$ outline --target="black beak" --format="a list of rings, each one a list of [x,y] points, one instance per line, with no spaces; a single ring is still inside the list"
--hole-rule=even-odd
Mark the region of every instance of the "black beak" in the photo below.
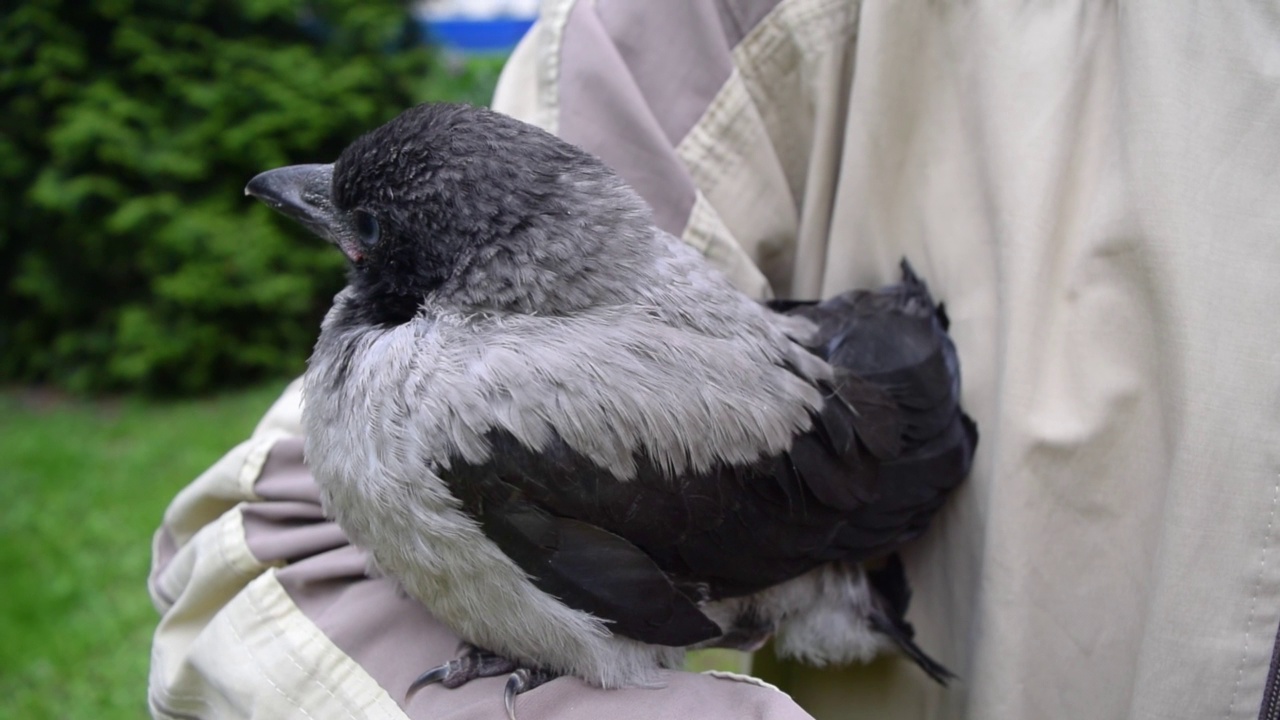
[[[331,188],[333,164],[308,164],[283,167],[261,173],[251,179],[245,188],[246,195],[256,197],[272,208],[297,221],[319,236],[335,244],[355,263],[363,257],[345,214],[335,208],[332,199]]]

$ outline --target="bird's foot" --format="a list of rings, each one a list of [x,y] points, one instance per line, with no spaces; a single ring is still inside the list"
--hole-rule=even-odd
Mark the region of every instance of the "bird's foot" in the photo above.
[[[475,679],[509,674],[504,691],[504,703],[509,720],[515,720],[515,697],[558,677],[555,673],[543,669],[523,667],[517,662],[464,642],[457,658],[422,674],[410,685],[409,694],[426,685],[438,683],[449,689],[457,688]]]

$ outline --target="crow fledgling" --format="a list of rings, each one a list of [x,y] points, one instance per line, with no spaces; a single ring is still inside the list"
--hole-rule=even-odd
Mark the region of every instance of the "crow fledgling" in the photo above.
[[[545,132],[489,110],[430,103],[414,108],[352,143],[332,165],[293,166],[261,173],[245,190],[337,245],[350,261],[350,280],[325,320],[305,378],[306,453],[329,513],[374,562],[473,647],[462,657],[421,677],[453,687],[479,676],[511,673],[506,700],[550,677],[568,673],[605,688],[655,684],[660,669],[678,667],[686,647],[755,648],[774,635],[780,652],[819,664],[868,659],[884,647],[897,646],[940,682],[950,674],[916,646],[904,617],[909,594],[896,549],[921,532],[947,495],[969,473],[977,429],[959,407],[959,366],[942,311],[904,261],[902,283],[873,292],[855,291],[821,303],[757,303],[734,289],[697,252],[654,226],[644,202],[596,157]]]

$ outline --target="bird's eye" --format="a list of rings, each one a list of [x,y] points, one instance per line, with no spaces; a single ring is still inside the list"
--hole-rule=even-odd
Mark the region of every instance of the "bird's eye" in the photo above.
[[[380,240],[380,228],[377,219],[371,214],[362,210],[355,211],[355,227],[361,242],[367,247],[375,245]]]

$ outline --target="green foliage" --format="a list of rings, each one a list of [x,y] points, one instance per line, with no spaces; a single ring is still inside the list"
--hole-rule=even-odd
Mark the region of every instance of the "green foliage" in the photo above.
[[[0,21],[0,280],[8,290],[0,299],[0,380],[55,383],[74,390],[138,389],[164,393],[185,393],[299,371],[329,301],[342,284],[342,258],[317,239],[242,196],[244,183],[259,171],[290,163],[331,161],[349,141],[422,99],[455,99],[486,103],[496,74],[496,64],[446,68],[420,43],[403,4],[394,0],[204,0],[179,3],[156,0],[33,0],[6,10]]]

